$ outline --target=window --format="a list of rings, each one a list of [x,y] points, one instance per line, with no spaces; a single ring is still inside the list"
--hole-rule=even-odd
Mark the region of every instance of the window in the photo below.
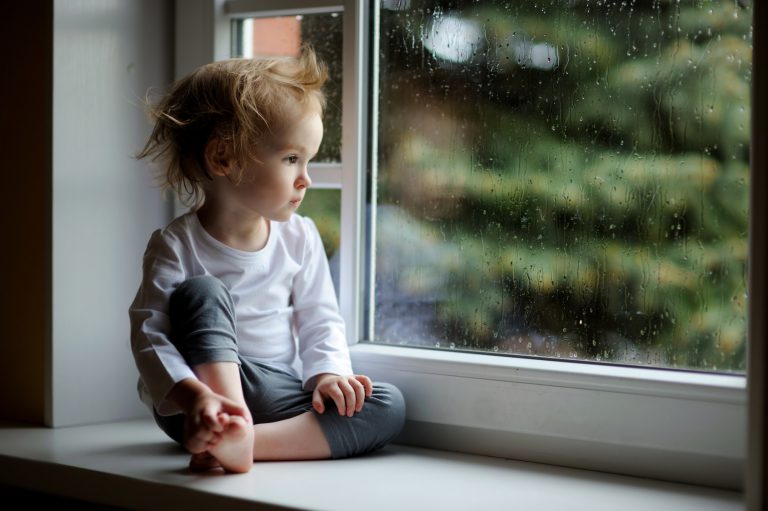
[[[725,1],[682,3],[591,2],[571,3],[413,1],[381,3],[377,56],[379,93],[376,216],[376,286],[374,338],[376,342],[702,370],[744,372],[746,365],[746,264],[747,256],[752,9],[748,3]]]
[[[211,17],[210,49],[199,53],[199,59],[223,58],[222,41],[232,42],[232,20],[253,17],[303,16],[319,12],[337,12],[342,8],[342,113],[339,187],[341,191],[340,258],[340,302],[349,333],[356,370],[398,384],[405,392],[410,407],[406,441],[423,445],[734,488],[740,487],[745,449],[746,400],[743,376],[620,366],[522,357],[502,357],[448,350],[428,350],[364,343],[360,340],[384,340],[399,344],[397,332],[388,331],[383,313],[371,299],[362,269],[367,254],[375,254],[379,247],[365,250],[367,223],[382,236],[385,228],[392,229],[391,237],[427,242],[435,231],[442,240],[439,226],[431,232],[417,227],[427,215],[413,221],[413,202],[396,210],[406,200],[392,191],[408,193],[408,179],[414,183],[413,191],[433,191],[417,182],[434,180],[444,190],[468,182],[454,163],[446,165],[452,173],[442,176],[405,161],[402,151],[391,160],[397,145],[388,133],[370,127],[370,118],[380,111],[379,124],[397,124],[396,103],[386,103],[397,95],[390,89],[393,82],[414,92],[408,104],[422,112],[446,90],[439,78],[470,65],[459,60],[487,50],[464,44],[442,52],[438,43],[423,43],[425,34],[435,40],[447,33],[450,44],[462,28],[461,19],[491,2],[458,2],[444,3],[439,19],[432,10],[438,2],[394,1],[373,2],[305,0],[265,2],[211,0],[201,17]],[[470,143],[466,167],[482,177],[472,182],[496,192],[509,182],[497,176],[504,147],[528,138],[543,126],[541,138],[570,134],[572,144],[556,156],[576,160],[575,152],[592,133],[596,144],[616,137],[622,122],[645,113],[623,114],[601,125],[593,114],[602,102],[592,99],[579,105],[585,120],[569,119],[552,107],[554,99],[542,96],[546,125],[532,125],[536,111],[530,110],[526,129],[484,144],[491,150],[482,152]],[[519,45],[496,51],[497,57],[514,56],[516,65],[535,69],[522,81],[533,90],[538,86],[529,76],[550,77],[575,54],[561,53],[559,38],[545,39],[544,30],[527,24]],[[426,128],[418,131],[415,123],[400,123],[402,135],[410,137],[411,156],[443,162],[439,151],[424,144],[424,140],[453,141],[450,137],[435,136],[428,130],[453,129],[456,119],[443,120],[436,108],[437,121],[424,114],[419,120]],[[546,222],[556,223],[571,253],[584,248],[567,226],[586,222],[572,217],[574,209],[566,209],[560,217],[554,208],[544,211],[544,221],[530,219],[527,235],[546,235]],[[495,290],[478,282],[478,306],[471,308],[469,320],[450,318],[450,307],[435,314],[448,316],[450,328],[460,331],[476,324],[483,328],[485,299],[493,307]],[[574,202],[581,194],[595,193],[596,184],[573,184],[561,176],[565,184],[540,182],[545,197],[549,187]],[[373,258],[383,278],[410,278],[400,265],[408,258]],[[491,111],[490,123],[506,121],[509,112],[495,111],[468,95],[462,108]],[[501,212],[485,210],[494,224],[477,230],[483,237],[503,232],[500,214],[510,212],[509,207]],[[582,19],[565,11],[575,6],[554,4],[546,9],[563,25]],[[527,160],[536,158],[555,167],[554,157],[529,145],[517,150]],[[605,30],[594,17],[585,30],[584,49],[597,42],[588,35]],[[401,55],[383,58],[405,59],[410,75],[378,56],[400,51]],[[416,271],[410,290],[430,285],[430,275]],[[408,49],[387,49],[382,45],[395,33]],[[398,176],[394,169],[404,161],[421,172]],[[436,203],[450,211],[457,199],[435,195]],[[522,20],[528,3],[505,3]],[[532,204],[532,192],[520,189],[519,207]],[[419,303],[393,312],[401,318],[413,313]],[[600,152],[590,146],[580,159],[601,158]],[[610,223],[631,230],[609,217],[600,228],[611,235]],[[182,19],[198,7],[177,4]],[[412,87],[425,85],[436,97],[425,97]],[[627,192],[637,208],[645,204],[643,196]],[[460,295],[464,283],[449,283],[448,291]],[[372,145],[374,168],[369,169],[366,147]],[[604,74],[585,74],[590,81],[614,77]],[[517,291],[525,290],[512,275],[506,278]],[[538,258],[543,252],[527,254],[520,251],[510,256]],[[368,170],[379,173],[379,181],[366,180]],[[532,210],[548,205],[545,199],[537,198]],[[728,185],[738,193],[745,188],[737,181]],[[373,199],[381,206],[367,210],[366,201]],[[468,241],[465,248],[477,251],[477,241]],[[489,256],[480,241],[479,259]],[[547,330],[551,336],[561,325],[556,322]],[[648,165],[665,161],[658,153]],[[467,136],[480,130],[475,126],[464,132]],[[494,38],[481,30],[481,41]],[[456,228],[445,237],[463,235]],[[487,86],[489,77],[484,75],[478,83]],[[639,258],[654,256],[640,249]],[[593,8],[614,8],[603,2]],[[481,272],[469,268],[465,276]],[[449,338],[436,341],[451,346]],[[380,94],[383,101],[368,102]],[[481,207],[471,213],[482,217]],[[557,83],[546,85],[549,94]],[[586,85],[575,92],[590,92]],[[589,215],[601,214],[595,206]],[[524,228],[517,218],[517,232]],[[738,278],[739,269],[728,270]],[[577,307],[576,319],[584,319]],[[652,183],[661,189],[663,180]],[[733,152],[741,162],[743,153]],[[518,173],[526,166],[517,163]],[[627,35],[623,29],[615,37]]]

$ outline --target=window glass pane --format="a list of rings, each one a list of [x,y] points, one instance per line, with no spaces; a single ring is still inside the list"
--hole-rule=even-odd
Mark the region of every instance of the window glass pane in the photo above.
[[[233,57],[277,56],[297,56],[303,43],[310,44],[327,67],[329,72],[329,78],[324,88],[327,101],[327,105],[324,117],[324,134],[323,141],[315,162],[339,162],[341,142],[341,103],[342,81],[341,69],[342,53],[342,13],[324,13],[294,16],[236,19],[232,21],[232,48],[231,52]]]
[[[339,247],[340,231],[340,223],[341,191],[337,189],[317,189],[311,188],[307,191],[298,213],[312,218],[319,230],[328,258],[331,259],[336,253]]]
[[[643,365],[725,371],[745,370],[748,203],[752,34],[752,7],[749,1],[637,2],[410,1],[381,3],[376,219],[374,340],[378,342]]]
[[[338,298],[339,288],[339,255],[340,231],[341,189],[318,189],[310,188],[306,193],[301,205],[299,213],[312,219],[315,223],[321,236],[328,259],[335,288]]]

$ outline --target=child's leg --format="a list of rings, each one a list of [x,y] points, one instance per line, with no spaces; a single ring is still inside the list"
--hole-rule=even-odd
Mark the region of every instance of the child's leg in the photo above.
[[[304,459],[339,458],[363,453],[381,447],[399,433],[404,420],[404,404],[402,396],[397,389],[386,384],[375,384],[373,395],[366,400],[363,410],[351,418],[339,416],[331,406],[322,416],[313,411],[311,400],[312,393],[302,390],[300,381],[287,372],[239,358],[235,332],[234,305],[225,285],[213,277],[195,277],[183,283],[171,297],[172,340],[200,379],[215,392],[247,406],[254,415],[253,421],[256,425],[243,435],[242,423],[237,418],[225,420],[229,428],[219,444],[208,450],[225,468],[245,466],[246,451],[248,459]],[[193,455],[192,464],[213,465],[210,457]]]
[[[240,369],[246,399],[254,415],[254,460],[279,460],[339,458],[361,454],[380,448],[395,437],[401,430],[405,416],[405,404],[401,393],[394,386],[384,383],[374,383],[372,395],[366,399],[362,410],[352,417],[340,416],[334,406],[327,406],[325,413],[317,415],[312,405],[312,392],[303,390],[301,381],[287,372],[268,365],[243,359]]]
[[[312,412],[306,412],[294,417],[276,422],[259,424],[254,425],[253,459],[258,461],[277,460],[303,460],[326,459],[331,457],[331,450],[323,430],[315,416]]]
[[[234,401],[247,409],[240,379],[238,350],[236,344],[234,310],[234,304],[225,286],[217,279],[210,277],[196,277],[183,282],[170,298],[171,339],[201,382],[205,383],[213,392]],[[238,472],[248,471],[252,463],[253,430],[248,418],[223,414],[219,418],[219,425],[215,445],[209,449],[210,454],[218,460],[225,469]],[[192,466],[201,456],[193,456]],[[184,440],[185,448],[187,439],[186,434]]]
[[[339,415],[334,406],[326,406],[326,411],[322,414],[315,414],[329,443],[332,458],[341,458],[363,454],[379,449],[394,439],[401,431],[405,421],[405,401],[398,388],[388,383],[374,382],[372,395],[366,399],[362,410],[351,417]]]
[[[322,428],[312,412],[306,412],[292,418],[270,423],[257,424],[253,426],[254,433],[251,453],[254,461],[295,460],[306,460],[327,459],[331,457],[331,451]],[[211,451],[191,456],[190,469],[202,471],[221,467],[221,464]]]
[[[402,395],[396,387],[385,383],[375,383],[372,396],[366,399],[362,410],[351,417],[339,415],[335,406],[327,406],[324,414],[317,414],[314,410],[303,413],[292,418],[275,422],[255,425],[254,450],[254,460],[288,460],[342,458],[366,453],[381,448],[401,432],[405,417],[405,407]]]

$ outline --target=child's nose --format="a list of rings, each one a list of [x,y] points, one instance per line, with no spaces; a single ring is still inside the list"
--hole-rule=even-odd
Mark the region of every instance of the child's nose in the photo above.
[[[298,178],[296,185],[298,189],[308,188],[311,186],[312,182],[308,172],[308,168],[304,167],[303,171]]]

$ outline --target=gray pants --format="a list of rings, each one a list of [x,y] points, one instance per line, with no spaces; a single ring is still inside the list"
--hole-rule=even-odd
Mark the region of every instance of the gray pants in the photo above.
[[[222,282],[211,276],[192,277],[180,285],[170,298],[171,340],[190,366],[213,362],[233,362],[238,364],[244,396],[255,424],[279,421],[311,411],[319,421],[331,449],[331,458],[341,458],[369,452],[384,446],[400,432],[405,418],[405,404],[401,393],[396,387],[385,383],[374,383],[372,396],[366,399],[362,410],[352,417],[340,416],[332,402],[327,403],[324,414],[316,413],[312,406],[312,392],[303,390],[301,381],[292,374],[269,365],[253,361],[239,355],[235,330],[235,317],[233,300]],[[183,444],[184,415],[161,416],[155,411],[154,418],[162,430],[176,442]]]

